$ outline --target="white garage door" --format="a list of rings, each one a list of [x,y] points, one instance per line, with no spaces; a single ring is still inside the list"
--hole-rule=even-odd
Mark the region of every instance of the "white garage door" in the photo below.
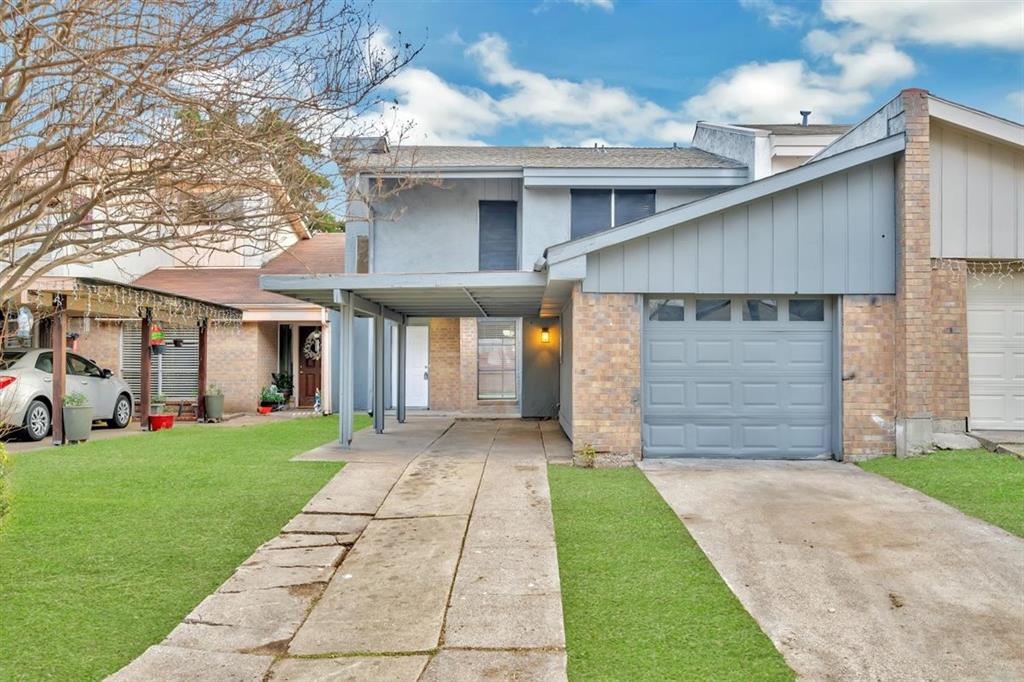
[[[1024,274],[1017,274],[1009,278],[984,277],[979,281],[969,280],[967,286],[967,310],[970,399],[970,428],[975,429],[1024,429]]]
[[[680,296],[648,298],[645,308],[643,359],[643,432],[645,456],[697,456],[805,458],[828,456],[831,452],[832,323],[831,302],[828,298]]]

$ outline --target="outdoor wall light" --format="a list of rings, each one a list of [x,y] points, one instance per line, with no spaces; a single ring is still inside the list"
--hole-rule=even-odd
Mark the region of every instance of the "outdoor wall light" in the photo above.
[[[546,344],[550,342],[550,333],[548,327],[543,327],[541,330],[541,342]]]

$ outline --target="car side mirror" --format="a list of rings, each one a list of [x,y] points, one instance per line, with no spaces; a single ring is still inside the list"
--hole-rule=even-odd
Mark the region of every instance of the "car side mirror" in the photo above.
[[[101,377],[104,379],[108,379],[112,377],[113,375],[112,371],[108,369],[102,369],[101,372]]]

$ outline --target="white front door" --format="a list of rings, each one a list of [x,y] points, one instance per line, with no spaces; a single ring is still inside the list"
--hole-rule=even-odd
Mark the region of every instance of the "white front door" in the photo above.
[[[407,329],[406,384],[406,406],[413,408],[428,408],[428,378],[427,373],[429,328],[425,326],[409,325]]]
[[[1024,430],[1024,274],[1016,274],[1005,278],[993,277],[967,282],[967,311],[970,399],[970,429]]]

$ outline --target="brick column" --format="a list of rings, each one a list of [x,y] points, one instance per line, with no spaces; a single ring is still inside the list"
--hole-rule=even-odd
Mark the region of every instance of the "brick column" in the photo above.
[[[930,244],[930,167],[928,93],[918,88],[902,91],[906,140],[906,150],[896,163],[896,214],[898,233],[897,252],[896,337],[895,369],[896,381],[896,453],[900,457],[930,449],[932,441],[932,366],[931,347],[934,342],[934,329],[931,323],[932,280]]]
[[[842,302],[843,448],[845,461],[855,461],[893,454],[895,447],[895,422],[896,416],[894,367],[895,357],[895,296],[846,295]]]
[[[428,383],[429,399],[429,409],[441,411],[455,411],[460,409],[460,320],[456,318],[431,318],[429,326],[428,365],[429,377]]]
[[[933,329],[932,344],[932,400],[933,430],[937,432],[961,433],[965,431],[969,409],[969,393],[966,301],[968,270],[967,262],[963,260],[935,260],[932,266],[932,299],[931,310]]]
[[[572,336],[573,340],[572,357],[572,440],[575,451],[591,445],[601,456],[600,461],[632,460],[641,458],[641,297],[634,294],[602,294],[584,293],[577,284],[573,291]]]

